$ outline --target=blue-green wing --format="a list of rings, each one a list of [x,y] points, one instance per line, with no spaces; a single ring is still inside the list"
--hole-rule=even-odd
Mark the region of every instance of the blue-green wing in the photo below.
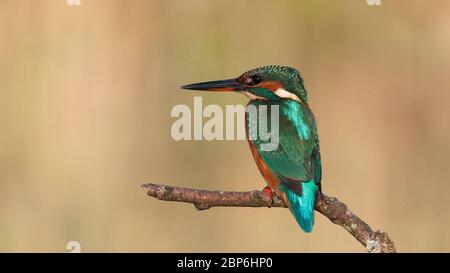
[[[317,190],[321,191],[320,183],[322,174],[321,169],[319,144],[314,117],[308,108],[293,101],[284,101],[279,114],[279,144],[276,150],[270,151],[265,151],[261,145],[265,142],[258,140],[252,141],[260,156],[272,173],[279,178],[280,182],[279,188],[285,195],[287,204],[299,225],[306,232],[312,232],[314,221],[314,205]]]
[[[261,147],[261,141],[256,140],[254,143],[261,157],[272,172],[279,178],[281,183],[288,188],[296,193],[301,195],[301,183],[309,181],[313,179],[316,184],[319,184],[321,179],[320,153],[316,127],[313,116],[308,110],[301,107],[295,102],[289,104],[290,108],[284,107],[280,109],[279,128],[279,145],[277,149],[273,151],[264,151]]]

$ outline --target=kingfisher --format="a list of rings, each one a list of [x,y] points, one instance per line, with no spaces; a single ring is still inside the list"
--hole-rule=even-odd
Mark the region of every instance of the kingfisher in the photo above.
[[[269,107],[278,106],[279,141],[276,149],[261,149],[263,140],[257,138],[253,139],[248,137],[249,133],[252,128],[252,121],[246,111],[245,121],[248,143],[254,159],[259,170],[268,185],[262,191],[273,199],[273,192],[283,200],[290,210],[302,230],[306,232],[311,232],[314,224],[314,207],[315,201],[320,195],[322,191],[321,187],[322,171],[317,127],[314,115],[309,106],[307,95],[303,79],[298,71],[292,67],[276,65],[268,65],[248,71],[236,78],[196,83],[183,86],[182,89],[241,93],[249,98],[247,108],[252,105],[258,109],[262,106]],[[264,125],[269,128],[271,124],[261,124],[262,122],[269,123],[273,122],[271,118],[257,120],[258,126]]]

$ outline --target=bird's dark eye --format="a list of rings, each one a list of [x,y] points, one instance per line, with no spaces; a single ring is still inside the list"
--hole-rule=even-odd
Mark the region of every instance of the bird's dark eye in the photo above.
[[[260,76],[258,75],[255,75],[251,76],[251,79],[254,85],[258,84],[262,81]]]
[[[253,81],[251,77],[248,77],[244,79],[244,83],[249,86],[250,86],[254,85]]]
[[[242,84],[243,83],[248,86],[253,86],[258,84],[262,82],[261,76],[257,75],[254,75],[250,76],[244,76],[239,78],[239,80]]]

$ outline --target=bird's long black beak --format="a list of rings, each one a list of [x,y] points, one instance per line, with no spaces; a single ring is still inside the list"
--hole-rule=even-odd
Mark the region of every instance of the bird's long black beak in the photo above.
[[[184,89],[195,90],[216,91],[226,92],[237,91],[245,91],[247,88],[236,80],[237,79],[226,79],[228,80],[223,80],[204,82],[196,83],[183,86],[181,87]]]

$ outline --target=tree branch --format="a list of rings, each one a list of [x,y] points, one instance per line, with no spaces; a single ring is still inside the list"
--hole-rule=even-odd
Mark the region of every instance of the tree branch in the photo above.
[[[149,183],[141,186],[147,193],[147,195],[154,197],[160,200],[192,203],[199,210],[203,210],[218,206],[235,207],[286,207],[282,200],[275,195],[273,196],[272,200],[261,191],[236,192],[228,191],[212,191],[160,185]],[[316,199],[315,209],[326,217],[332,222],[343,227],[371,253],[381,253],[379,252],[391,253],[396,252],[394,243],[384,231],[374,231],[362,220],[358,216],[351,212],[347,206],[336,198],[322,194]]]

